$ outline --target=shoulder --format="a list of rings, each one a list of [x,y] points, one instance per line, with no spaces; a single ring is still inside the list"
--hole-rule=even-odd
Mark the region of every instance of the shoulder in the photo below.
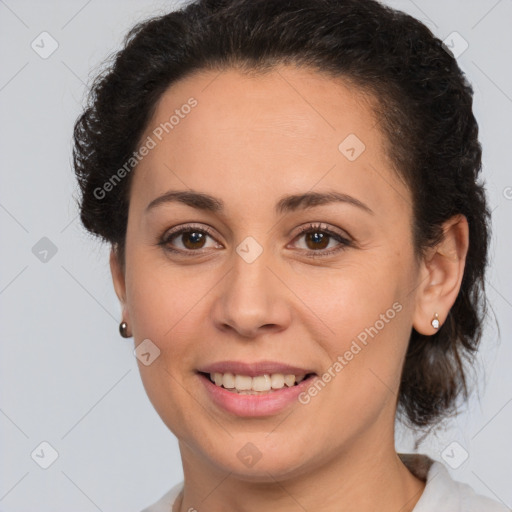
[[[172,506],[175,500],[183,488],[183,482],[180,482],[173,487],[164,495],[156,502],[151,505],[143,510],[141,512],[168,512],[172,510]]]
[[[447,469],[442,463],[435,461],[424,455],[416,454],[399,454],[402,461],[414,475],[427,482],[423,493],[416,505],[413,512],[510,512],[510,509],[501,503],[476,493],[469,485],[453,479]]]

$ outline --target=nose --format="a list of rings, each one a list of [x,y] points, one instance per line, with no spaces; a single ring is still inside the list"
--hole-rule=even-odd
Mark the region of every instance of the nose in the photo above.
[[[264,333],[276,333],[286,329],[290,325],[291,315],[289,300],[291,293],[284,283],[283,276],[279,276],[279,272],[272,268],[265,251],[255,260],[250,263],[246,261],[235,252],[233,256],[233,267],[223,279],[212,311],[214,324],[220,330],[224,332],[234,331],[241,337],[253,339]]]

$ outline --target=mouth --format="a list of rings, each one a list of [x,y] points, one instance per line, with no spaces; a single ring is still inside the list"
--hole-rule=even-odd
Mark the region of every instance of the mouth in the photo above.
[[[311,369],[273,361],[262,361],[249,363],[240,361],[222,361],[196,369],[197,375],[203,385],[204,392],[212,404],[223,411],[239,417],[251,418],[269,416],[281,413],[286,409],[298,405],[300,394],[306,391],[318,374]]]
[[[238,361],[225,361],[197,369],[197,375],[211,404],[224,412],[240,417],[249,418],[266,417],[281,413],[290,407],[294,407],[300,404],[300,397],[319,375],[314,371],[296,366],[269,361],[264,361],[256,363],[245,363]]]
[[[242,395],[259,395],[275,393],[281,390],[298,386],[299,384],[316,376],[314,372],[294,374],[290,373],[265,373],[253,376],[240,374],[234,374],[230,372],[223,373],[221,372],[197,372],[201,375],[217,386],[235,394]]]

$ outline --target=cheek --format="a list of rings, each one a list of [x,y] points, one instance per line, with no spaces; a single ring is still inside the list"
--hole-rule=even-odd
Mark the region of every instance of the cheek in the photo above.
[[[386,262],[386,258],[382,257],[377,261],[356,262],[354,257],[353,262],[336,269],[318,268],[295,274],[288,282],[296,295],[303,301],[304,307],[310,310],[310,315],[314,314],[317,323],[323,324],[325,337],[334,350],[343,350],[347,342],[361,334],[360,338],[364,341],[364,333],[375,325],[380,333],[387,329],[388,325],[396,324],[401,315],[397,311],[406,309],[403,303],[407,284],[404,278],[406,265],[396,261],[392,263]]]
[[[407,346],[411,328],[411,303],[408,299],[410,277],[408,273],[409,263],[383,257],[364,266],[355,265],[346,267],[329,276],[325,275],[325,269],[320,269],[315,277],[298,279],[293,288],[299,297],[306,297],[307,307],[317,315],[316,323],[323,326],[322,333],[317,339],[326,355],[323,380],[327,384],[322,389],[329,388],[332,402],[350,414],[370,414],[380,409],[389,399],[394,401],[393,393],[398,389],[402,362]],[[363,403],[368,407],[366,413],[359,408]]]
[[[195,390],[184,382],[184,369],[193,368],[194,345],[190,342],[199,335],[198,331],[202,323],[197,319],[198,311],[202,316],[201,299],[210,287],[205,281],[200,287],[201,278],[189,276],[154,257],[150,259],[144,254],[132,253],[131,265],[127,269],[127,295],[129,299],[130,318],[133,324],[133,333],[136,346],[142,347],[143,341],[149,339],[159,350],[158,356],[147,366],[138,359],[138,366],[145,391],[154,408],[171,431],[181,439],[193,435],[196,409],[184,405],[190,402]]]
[[[175,337],[180,328],[180,322],[205,293],[207,284],[198,286],[198,279],[193,277],[191,267],[180,268],[171,264],[160,254],[151,251],[135,250],[130,256],[126,280],[128,303],[130,314],[134,329],[134,336],[137,341],[147,338],[157,340],[161,343],[165,340]]]
[[[410,330],[407,307],[393,297],[393,293],[380,294],[373,288],[363,292],[355,285],[351,288],[346,281],[344,291],[353,291],[350,295],[329,303],[328,297],[324,297],[326,309],[323,316],[333,332],[327,337],[322,338],[321,344],[327,356],[319,382],[308,390],[301,401],[308,410],[307,417],[317,418],[320,431],[317,436],[330,440],[333,447],[343,439],[350,439],[373,425],[378,425],[381,418],[388,418],[384,425],[393,424],[402,365]]]

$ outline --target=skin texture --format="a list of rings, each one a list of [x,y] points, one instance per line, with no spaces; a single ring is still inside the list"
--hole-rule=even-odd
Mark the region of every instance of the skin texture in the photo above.
[[[386,155],[392,145],[379,130],[369,99],[347,83],[304,69],[281,66],[264,75],[247,75],[235,70],[197,72],[170,87],[162,97],[141,141],[193,96],[198,103],[137,165],[131,187],[124,270],[112,251],[110,262],[115,289],[136,345],[148,338],[162,351],[149,367],[139,363],[142,380],[153,406],[179,441],[185,477],[185,491],[174,510],[243,511],[265,510],[382,511],[412,510],[425,485],[411,474],[396,456],[393,435],[400,373],[412,326],[425,335],[436,332],[430,322],[437,311],[442,325],[459,292],[468,241],[467,221],[459,215],[445,224],[445,239],[422,259],[416,256],[412,243],[412,198]],[[225,360],[252,362],[270,360],[313,369],[320,376],[349,349],[356,336],[375,323],[397,302],[402,308],[307,405],[295,402],[277,414],[256,418],[241,418],[214,406],[195,371],[203,365]],[[283,195],[331,191],[350,195],[367,205],[373,213],[348,203],[332,203],[277,215],[273,208]],[[177,202],[163,203],[146,213],[147,204],[170,190],[191,190],[216,196],[226,204],[223,212],[205,212]],[[158,244],[170,228],[191,224],[197,228],[209,226],[213,234],[200,243],[180,234],[171,243],[186,255],[175,255]],[[320,223],[351,241],[345,247],[332,237],[327,245],[298,234],[300,227]],[[351,133],[366,145],[359,157],[351,162],[337,147]],[[264,250],[250,265],[235,250],[250,235]],[[236,453],[250,441],[263,456],[253,467],[244,465]],[[310,255],[342,248],[323,258]]]

